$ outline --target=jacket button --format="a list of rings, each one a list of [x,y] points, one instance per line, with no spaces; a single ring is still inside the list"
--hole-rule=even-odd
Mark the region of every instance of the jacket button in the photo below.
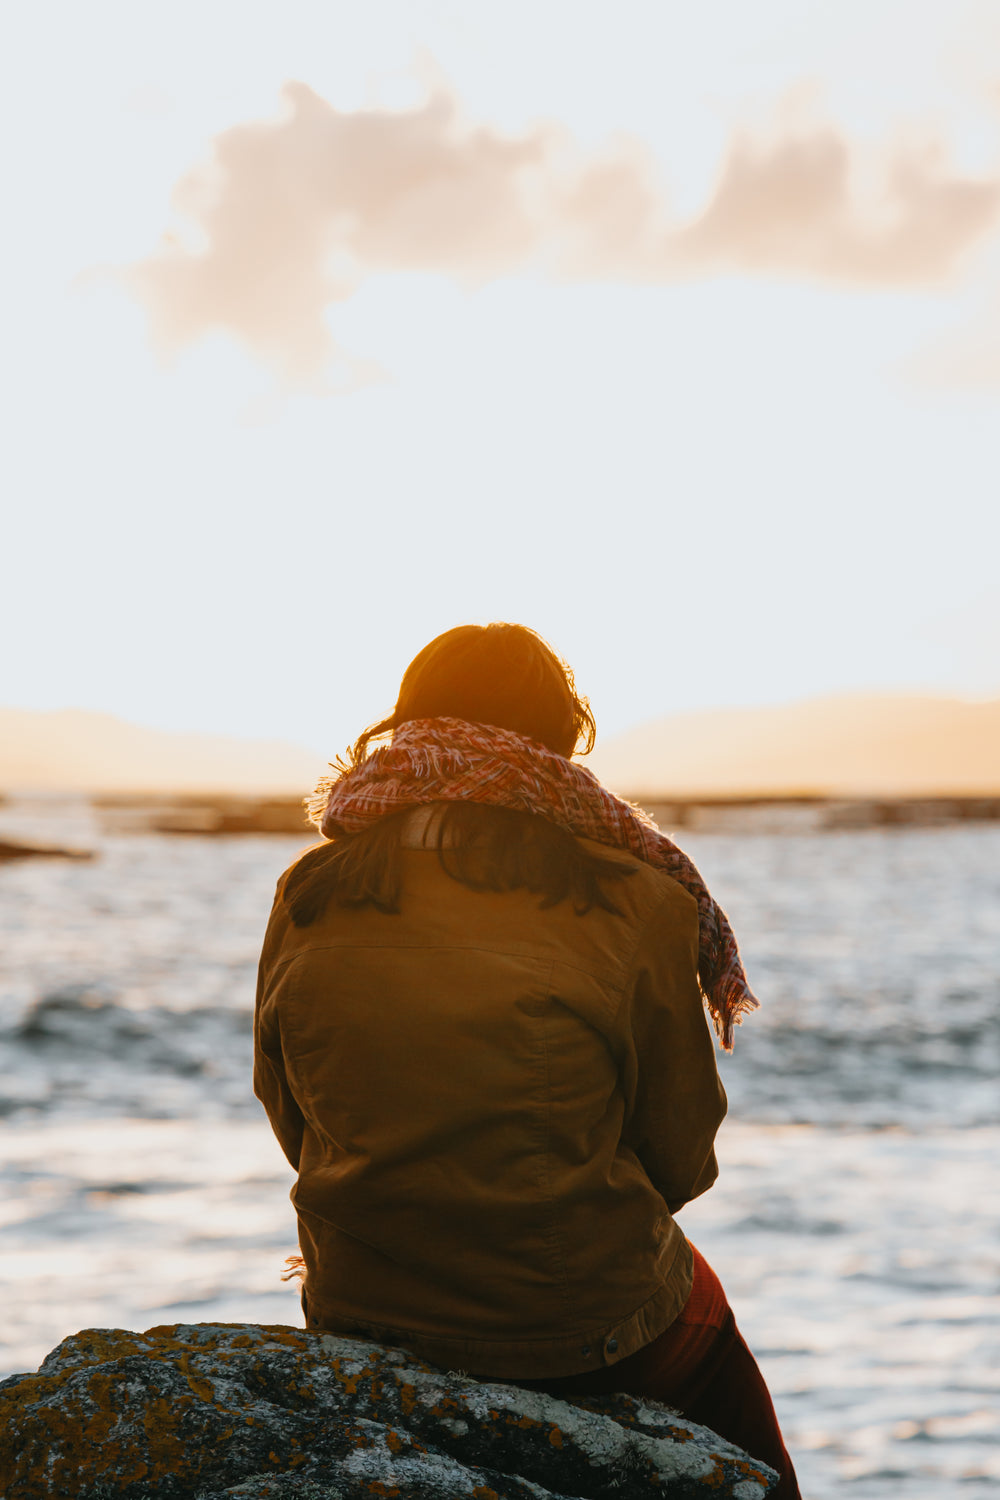
[[[582,1357],[589,1358],[591,1354],[591,1350],[589,1346],[584,1346],[580,1352]]]
[[[606,1348],[609,1353],[613,1353],[617,1351],[618,1347],[618,1341],[614,1338],[609,1338],[606,1343]]]

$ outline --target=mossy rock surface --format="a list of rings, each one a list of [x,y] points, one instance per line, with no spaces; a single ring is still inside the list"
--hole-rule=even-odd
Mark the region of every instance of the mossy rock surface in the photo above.
[[[485,1382],[429,1366],[401,1349],[287,1327],[198,1324],[154,1328],[143,1334],[119,1330],[87,1330],[62,1342],[36,1372],[0,1383],[0,1500],[238,1500],[354,1500],[374,1496],[435,1500],[637,1500],[650,1496],[732,1496],[736,1500],[761,1500],[776,1477],[772,1471],[709,1431],[652,1402],[622,1395],[573,1403],[508,1384]]]

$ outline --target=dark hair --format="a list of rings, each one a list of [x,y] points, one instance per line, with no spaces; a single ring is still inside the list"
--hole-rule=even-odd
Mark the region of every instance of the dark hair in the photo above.
[[[510,729],[569,759],[583,739],[583,754],[592,749],[597,729],[588,702],[576,692],[572,671],[536,633],[521,625],[459,626],[435,638],[415,657],[404,674],[394,712],[362,733],[339,764],[344,771],[365,761],[370,743],[414,719],[448,717]],[[447,803],[436,821],[433,846],[445,871],[472,889],[502,891],[524,888],[540,895],[542,908],[570,898],[581,916],[595,906],[617,913],[602,884],[632,872],[620,862],[585,852],[569,832],[533,814],[476,803]],[[289,873],[281,893],[295,925],[307,926],[320,915],[332,895],[344,906],[372,905],[386,913],[398,912],[402,881],[401,832],[411,808],[383,817],[371,827],[307,851]]]
[[[365,730],[348,752],[351,765],[364,760],[370,742],[414,719],[449,717],[497,726],[537,741],[556,753],[570,759],[583,739],[582,754],[593,749],[597,729],[588,701],[576,692],[573,671],[538,634],[522,625],[498,622],[484,626],[462,625],[442,633],[421,650],[406,669],[392,714]]]

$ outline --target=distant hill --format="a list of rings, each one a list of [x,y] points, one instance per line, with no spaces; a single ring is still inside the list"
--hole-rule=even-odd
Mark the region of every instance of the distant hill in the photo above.
[[[904,796],[1000,793],[1000,700],[982,703],[930,697],[840,696],[770,707],[725,709],[677,714],[602,741],[586,762],[612,789],[629,796],[679,797],[802,794],[829,796]],[[0,708],[0,790],[253,792],[302,796],[327,769],[323,756],[291,743],[154,730],[86,710],[37,711]]]
[[[162,731],[135,725],[105,714],[81,710],[38,711],[0,708],[0,792],[21,790],[114,791],[234,791],[305,795],[327,768],[322,756],[287,742]]]
[[[938,697],[843,695],[769,707],[724,709],[676,714],[601,742],[586,762],[614,791],[627,796],[769,795],[788,794],[903,796],[1000,793],[1000,700],[977,703]]]

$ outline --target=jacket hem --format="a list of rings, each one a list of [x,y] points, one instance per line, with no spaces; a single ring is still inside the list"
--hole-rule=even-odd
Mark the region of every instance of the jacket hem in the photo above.
[[[334,1333],[403,1348],[427,1363],[479,1377],[512,1380],[570,1376],[612,1366],[660,1336],[682,1311],[692,1290],[693,1256],[687,1240],[681,1235],[674,1258],[662,1283],[639,1307],[622,1317],[566,1335],[533,1339],[476,1339],[372,1322],[339,1311],[304,1291],[302,1304],[310,1331]]]

